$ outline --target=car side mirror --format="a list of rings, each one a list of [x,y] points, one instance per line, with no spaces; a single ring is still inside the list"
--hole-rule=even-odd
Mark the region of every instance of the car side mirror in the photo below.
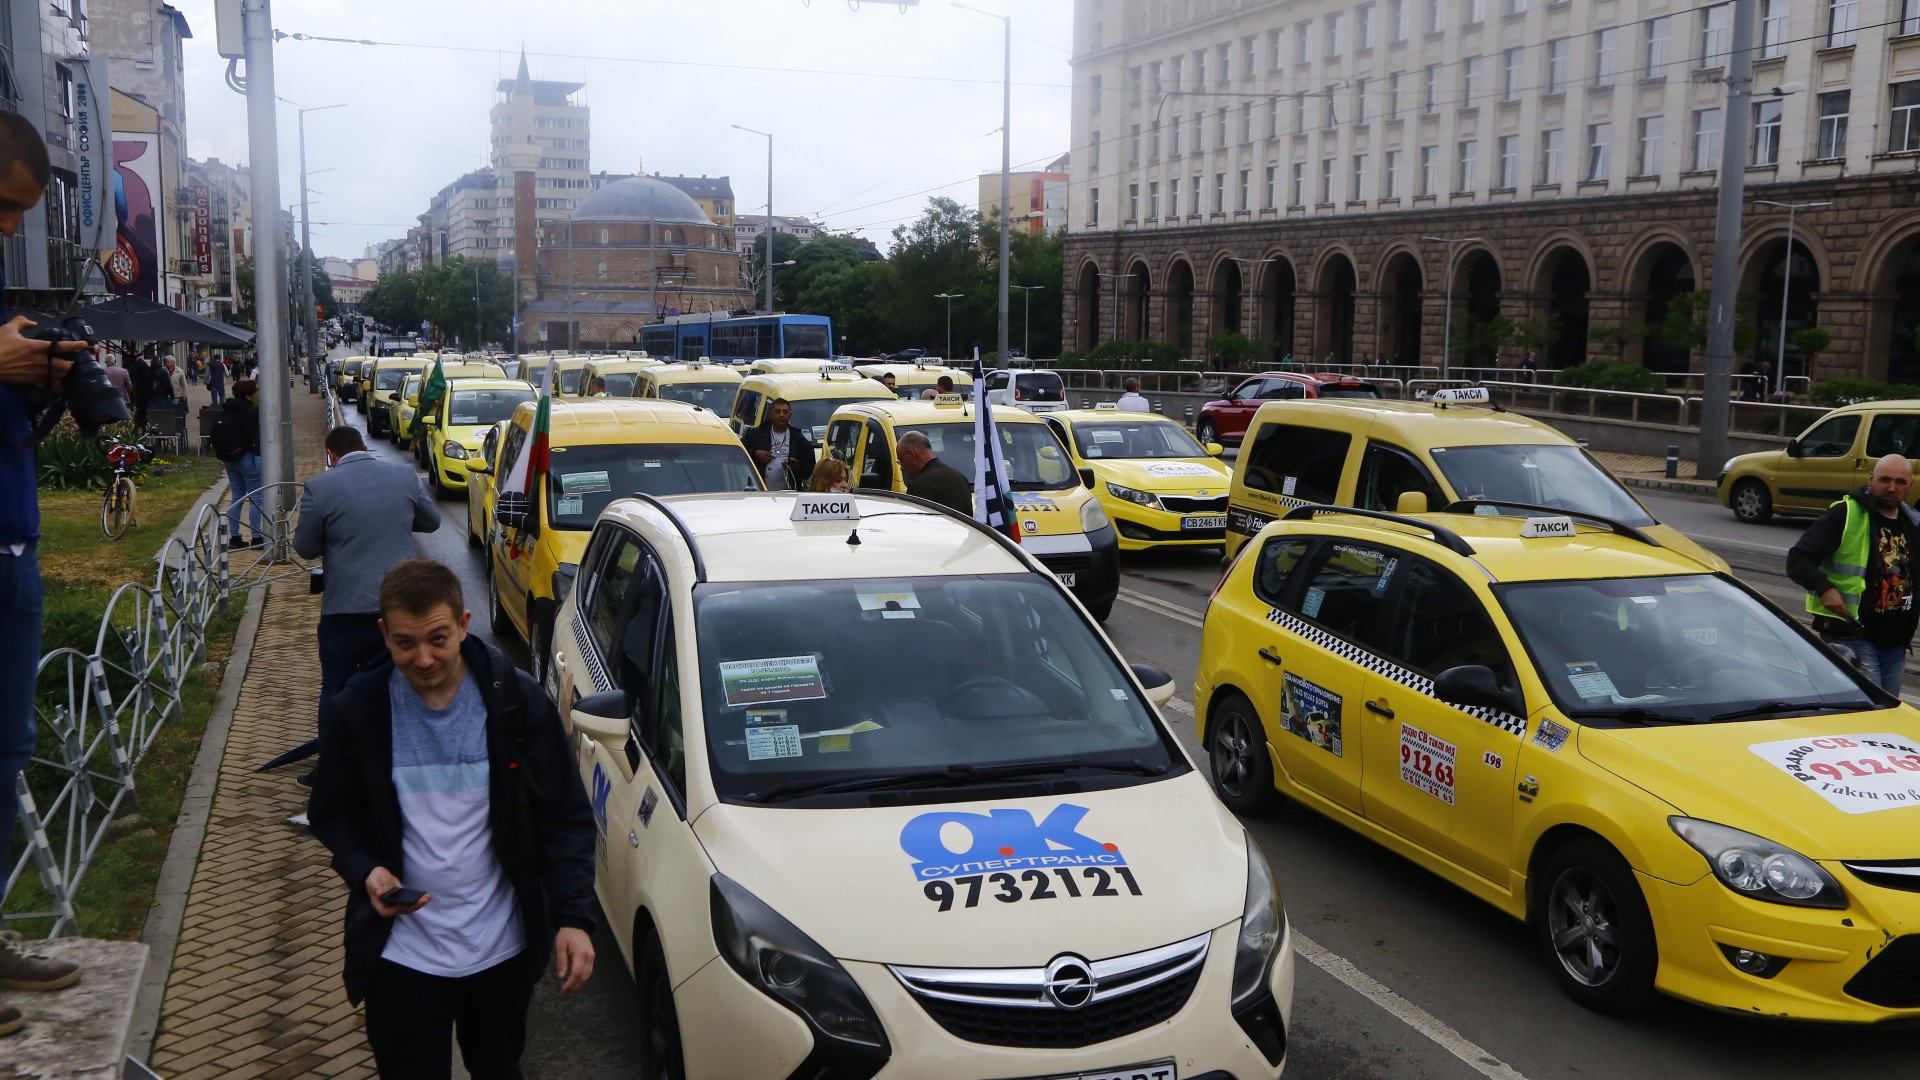
[[[465,463],[469,473],[482,474],[490,473],[491,469],[485,458],[477,457],[469,457]]]
[[[1526,711],[1524,699],[1518,689],[1500,686],[1493,671],[1484,665],[1460,665],[1443,670],[1434,682],[1434,696],[1450,704],[1461,706],[1497,708],[1512,714],[1524,716]]]
[[[1214,457],[1221,457],[1225,452],[1225,447],[1221,444],[1217,442],[1207,442],[1203,448],[1208,455]]]
[[[1080,467],[1077,471],[1080,479],[1083,485],[1090,490],[1095,489],[1096,479],[1094,471],[1089,467]]]
[[[1803,456],[1803,448],[1799,438],[1793,438],[1787,442],[1784,449],[1788,457],[1793,458],[1799,458]]]
[[[504,528],[519,531],[526,531],[531,517],[531,499],[525,492],[504,492],[498,495],[493,519]]]
[[[1395,509],[1396,513],[1417,515],[1427,513],[1429,508],[1428,500],[1424,492],[1416,491],[1406,491],[1398,495]]]
[[[1173,678],[1164,670],[1155,666],[1141,663],[1133,663],[1129,667],[1147,695],[1147,700],[1157,708],[1165,708],[1173,698],[1176,688]]]
[[[570,721],[575,731],[614,750],[623,749],[629,734],[629,723],[627,713],[627,693],[623,690],[612,690],[580,698],[570,711]]]

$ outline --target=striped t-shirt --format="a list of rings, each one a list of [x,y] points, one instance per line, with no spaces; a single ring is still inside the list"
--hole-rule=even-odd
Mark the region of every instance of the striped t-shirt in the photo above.
[[[403,825],[404,886],[433,894],[431,901],[414,914],[397,917],[381,957],[399,965],[431,975],[456,978],[482,971],[518,954],[525,943],[514,890],[505,877],[494,850],[489,817],[490,799],[485,705],[473,676],[469,672],[448,709],[430,710],[398,669],[388,684],[392,713],[393,771]]]

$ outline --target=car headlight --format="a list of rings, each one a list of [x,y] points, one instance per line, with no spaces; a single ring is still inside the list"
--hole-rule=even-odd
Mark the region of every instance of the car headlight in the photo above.
[[[443,455],[449,459],[458,460],[465,460],[468,456],[466,449],[459,443],[453,440],[444,440],[443,445]]]
[[[1091,533],[1109,527],[1109,520],[1098,500],[1094,498],[1088,498],[1081,506],[1081,531]]]
[[[890,1045],[877,1015],[849,973],[808,936],[743,887],[717,872],[711,877],[710,904],[713,930],[720,954],[741,978],[800,1015],[820,1038],[836,1044],[836,1048],[863,1057],[878,1057],[882,1062],[890,1053]]]
[[[1245,899],[1236,946],[1231,1002],[1236,1006],[1264,992],[1273,957],[1281,941],[1286,919],[1281,894],[1266,859],[1249,833],[1245,839],[1248,855],[1248,872]]]
[[[1116,484],[1109,481],[1106,486],[1111,494],[1117,498],[1156,510],[1164,509],[1158,497],[1152,493]]]
[[[1673,815],[1668,822],[1677,834],[1704,856],[1718,879],[1732,891],[1760,900],[1799,906],[1840,909],[1847,906],[1846,897],[1838,882],[1812,859],[1764,838],[1715,823]]]
[[[1719,474],[1723,477],[1731,472],[1732,466],[1739,459],[1730,457],[1724,465]]]

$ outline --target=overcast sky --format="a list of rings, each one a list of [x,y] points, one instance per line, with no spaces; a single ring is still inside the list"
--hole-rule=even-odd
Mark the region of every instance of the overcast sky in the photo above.
[[[274,22],[283,33],[376,40],[381,46],[283,39],[276,48],[277,94],[306,106],[346,103],[348,107],[307,116],[314,249],[322,254],[357,258],[368,244],[403,235],[440,187],[486,162],[487,120],[497,79],[514,75],[523,43],[534,78],[583,82],[592,113],[591,165],[597,171],[730,175],[741,214],[763,213],[766,200],[766,141],[728,127],[735,122],[775,134],[775,212],[812,217],[885,243],[893,227],[916,216],[934,193],[974,203],[977,174],[999,169],[1001,22],[957,9],[951,0],[925,0],[917,6],[833,0],[275,0]],[[1014,12],[1012,160],[1015,169],[1040,165],[1067,150],[1072,0],[975,0],[975,8]],[[245,100],[226,87],[214,39],[213,0],[175,0],[196,36],[185,44],[189,154],[240,163],[248,159]],[[287,103],[279,108],[283,200],[298,201],[296,113]]]

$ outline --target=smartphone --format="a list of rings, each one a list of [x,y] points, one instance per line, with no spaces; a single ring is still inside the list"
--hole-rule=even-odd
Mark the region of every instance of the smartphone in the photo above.
[[[398,907],[406,907],[415,904],[425,895],[423,891],[401,887],[397,887],[382,895],[381,900],[388,905]]]

